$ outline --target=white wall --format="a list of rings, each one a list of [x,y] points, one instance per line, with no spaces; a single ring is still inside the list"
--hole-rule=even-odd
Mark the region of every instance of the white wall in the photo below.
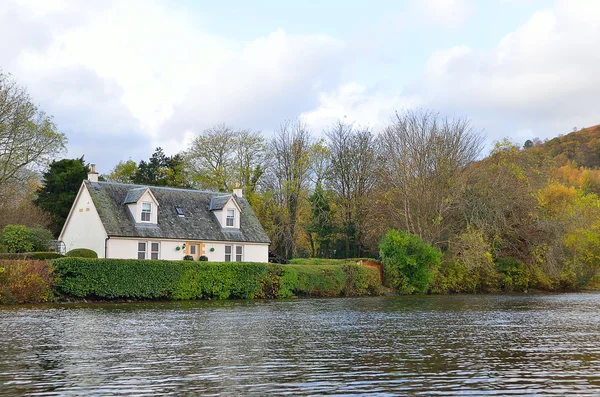
[[[110,238],[107,243],[108,249],[108,257],[113,258],[137,259],[138,249],[138,242],[147,242],[147,243],[159,241],[161,244],[159,259],[174,260],[182,260],[185,254],[184,249],[176,250],[176,247],[182,247],[184,241],[148,239]],[[247,262],[268,262],[268,244],[252,244],[246,243],[242,244],[218,242],[204,242],[205,248],[205,254],[209,261],[220,262],[225,261],[225,245],[244,245],[243,260]],[[201,243],[201,241],[197,241],[193,243]],[[189,245],[191,241],[185,243]],[[214,251],[210,252],[212,247]],[[233,252],[235,256],[235,247]]]
[[[209,261],[219,262],[225,260],[225,245],[231,245],[233,246],[240,245],[244,246],[243,253],[243,261],[248,262],[268,262],[268,244],[244,243],[207,242],[205,242],[205,251]],[[235,248],[232,248],[233,261],[235,259]],[[210,251],[211,248],[215,248],[213,252]]]
[[[65,244],[67,252],[76,248],[85,248],[90,249],[96,252],[100,258],[104,257],[104,246],[106,233],[90,195],[84,183],[80,189],[79,196],[72,208],[70,217],[65,225],[61,234],[61,239]]]
[[[160,242],[160,248],[159,259],[174,260],[182,260],[185,255],[184,250],[176,250],[177,246],[181,247],[185,241],[164,240],[137,238],[121,238],[111,237],[107,243],[107,257],[112,258],[133,259],[137,259],[138,255],[138,242],[147,242],[147,258],[150,258],[150,253],[149,246],[151,242]]]

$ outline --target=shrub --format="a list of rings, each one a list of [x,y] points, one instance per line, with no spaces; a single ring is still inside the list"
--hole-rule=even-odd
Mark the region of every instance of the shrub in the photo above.
[[[297,278],[297,282],[293,289],[296,295],[307,296],[332,297],[340,295],[344,288],[346,276],[341,266],[337,265],[286,265],[285,269],[295,271]]]
[[[522,292],[528,290],[529,280],[529,273],[522,262],[516,259],[509,257],[501,257],[496,260],[497,269],[500,274],[500,287],[506,291],[518,291]]]
[[[343,293],[346,296],[377,295],[381,294],[381,282],[378,268],[361,266],[354,264],[344,264],[342,269],[346,275],[346,278]]]
[[[472,293],[477,291],[477,287],[479,283],[478,275],[469,269],[462,263],[453,259],[450,255],[447,255],[442,262],[441,265],[434,270],[433,279],[429,290],[434,293]]]
[[[34,246],[31,240],[32,234],[28,227],[20,225],[7,225],[2,231],[0,238],[0,243],[6,246],[9,253],[16,253],[29,252],[33,251]]]
[[[380,245],[380,254],[382,258],[384,274],[384,284],[397,290],[402,293],[425,293],[432,279],[432,269],[440,263],[441,255],[438,250],[423,241],[417,236],[403,231],[393,230],[389,230]]]
[[[258,280],[260,285],[260,290],[256,297],[261,298],[287,298],[294,297],[294,293],[297,287],[298,280],[298,276],[296,271],[286,266],[285,267],[278,264],[269,264],[267,267],[267,273]]]
[[[29,259],[38,260],[42,260],[55,259],[64,257],[65,256],[61,254],[56,252],[35,252],[27,254],[28,258]]]
[[[30,232],[30,239],[32,243],[34,252],[43,252],[48,251],[50,242],[53,238],[52,232],[44,228],[39,226],[34,226],[36,227],[29,228]]]
[[[202,255],[199,257],[199,261],[208,261],[208,257],[204,255]]]
[[[82,248],[78,248],[68,251],[66,254],[67,257],[88,258],[95,259],[93,258],[98,258],[98,256],[96,252],[90,249]]]
[[[48,301],[52,298],[52,294],[54,282],[52,265],[44,261],[20,260],[0,260],[0,303],[4,304],[25,303],[36,303]]]
[[[0,260],[4,259],[5,260],[24,260],[28,259],[35,260],[43,260],[59,258],[64,257],[64,255],[58,253],[52,252],[30,252],[26,253],[0,253]]]
[[[184,261],[192,261],[194,260],[192,255],[185,255],[183,258]]]
[[[500,276],[493,261],[490,244],[487,242],[483,232],[472,228],[468,228],[464,233],[452,237],[449,242],[449,249],[440,269],[439,276],[446,279],[446,292],[468,292],[472,293],[483,292],[491,292],[499,289]],[[436,288],[440,287],[438,282]]]

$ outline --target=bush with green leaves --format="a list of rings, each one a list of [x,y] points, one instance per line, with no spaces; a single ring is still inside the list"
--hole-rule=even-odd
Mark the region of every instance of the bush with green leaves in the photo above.
[[[492,248],[483,231],[468,227],[463,233],[455,235],[449,241],[448,248],[440,267],[436,270],[431,287],[431,292],[438,293],[466,293],[493,292],[500,289],[500,276],[493,261]]]
[[[208,261],[208,257],[204,255],[202,255],[199,257],[199,261]]]
[[[4,245],[9,253],[20,253],[33,251],[34,247],[31,230],[27,227],[22,225],[8,225],[4,227],[0,236],[0,243]]]
[[[25,253],[0,253],[0,260],[44,260],[60,258],[65,257],[62,254],[54,252],[29,252]]]
[[[509,292],[514,291],[523,292],[528,290],[530,281],[529,271],[522,262],[514,258],[508,257],[501,257],[496,260],[496,266],[500,276],[500,287],[505,291]]]
[[[66,254],[67,257],[88,258],[98,258],[98,254],[94,251],[90,249],[82,248],[77,248],[69,251]]]
[[[146,260],[67,258],[62,258],[53,261],[58,279],[58,293],[80,297],[97,297],[105,299],[174,299],[178,300],[199,299],[219,299],[286,298],[296,296],[328,296],[380,294],[381,284],[377,269],[352,264],[343,266],[337,265],[273,265],[264,263]]]
[[[183,258],[184,261],[193,261],[194,259],[192,255],[185,255]]]
[[[433,273],[433,269],[439,265],[441,260],[441,253],[430,245],[424,242],[417,236],[403,231],[393,230],[389,230],[380,245],[380,254],[383,262],[384,280],[384,285],[395,289],[399,292],[404,294],[421,293],[426,293],[432,279]]]
[[[45,252],[49,250],[49,243],[53,240],[53,236],[52,232],[42,227],[38,226],[34,226],[29,229],[31,234],[30,238],[33,245],[33,252]]]

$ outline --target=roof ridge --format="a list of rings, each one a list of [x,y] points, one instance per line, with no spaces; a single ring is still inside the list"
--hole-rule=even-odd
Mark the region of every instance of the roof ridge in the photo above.
[[[226,196],[228,195],[230,196],[234,194],[225,192],[219,192],[208,190],[201,190],[189,188],[163,187],[162,186],[146,185],[130,184],[117,182],[105,181],[99,181],[94,183],[110,185],[130,186],[134,189],[148,188],[164,190],[185,191],[201,193],[206,193]],[[86,179],[85,182],[91,182]]]

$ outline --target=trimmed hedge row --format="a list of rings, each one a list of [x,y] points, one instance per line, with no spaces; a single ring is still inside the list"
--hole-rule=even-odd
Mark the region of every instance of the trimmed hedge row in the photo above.
[[[60,258],[65,257],[62,254],[54,252],[30,252],[26,253],[0,253],[0,260],[44,260]]]
[[[193,299],[222,299],[283,298],[297,296],[338,296],[375,295],[381,293],[381,283],[376,269],[350,264],[341,266],[337,265],[275,265],[259,263],[175,261],[71,258],[61,258],[53,261],[55,272],[58,276],[57,289],[59,293],[80,297],[97,297],[105,299],[121,299],[125,298],[186,300]]]

